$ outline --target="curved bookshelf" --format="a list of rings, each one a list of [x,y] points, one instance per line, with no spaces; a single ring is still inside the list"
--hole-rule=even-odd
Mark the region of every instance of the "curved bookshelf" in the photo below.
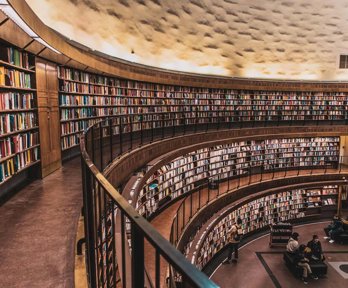
[[[188,243],[184,250],[184,255],[193,255],[191,260],[200,270],[223,248],[227,245],[227,241],[228,231],[237,217],[241,217],[243,233],[246,236],[255,233],[263,228],[267,228],[271,225],[278,223],[288,223],[298,219],[303,219],[313,216],[310,206],[311,202],[307,195],[316,191],[317,198],[324,198],[328,196],[332,200],[331,204],[327,204],[323,203],[319,205],[324,209],[331,206],[331,212],[330,217],[334,214],[336,206],[332,203],[337,201],[339,185],[328,185],[326,186],[313,186],[312,188],[298,189],[276,193],[253,200],[236,208],[232,209],[220,219],[219,218],[210,225],[206,232],[202,234],[199,245],[195,247],[190,246],[193,243]],[[318,210],[315,215],[320,215],[322,211]]]
[[[324,168],[337,168],[339,160],[339,146],[340,138],[333,136],[331,137],[317,137],[285,138],[247,141],[237,142],[226,145],[219,145],[194,151],[179,157],[164,165],[159,169],[147,180],[146,185],[141,188],[136,203],[136,208],[140,214],[148,217],[163,205],[186,193],[188,193],[203,185],[207,185],[210,180],[217,183],[224,180],[262,172],[293,169]]]

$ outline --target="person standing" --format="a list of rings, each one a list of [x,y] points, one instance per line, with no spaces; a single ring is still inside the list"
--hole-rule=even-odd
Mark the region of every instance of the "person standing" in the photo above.
[[[224,262],[225,264],[233,262],[233,263],[237,263],[238,257],[238,251],[240,240],[241,240],[242,232],[241,226],[242,222],[241,218],[238,217],[236,221],[232,226],[229,232],[229,242],[228,253],[228,257]],[[234,257],[232,259],[232,257],[233,252],[234,253]]]

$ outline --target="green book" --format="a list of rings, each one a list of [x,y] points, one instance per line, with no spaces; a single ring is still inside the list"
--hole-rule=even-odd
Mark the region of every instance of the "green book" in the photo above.
[[[14,49],[14,56],[13,54],[14,60],[14,65],[19,66],[21,66],[20,56],[21,56],[19,51],[16,49]]]

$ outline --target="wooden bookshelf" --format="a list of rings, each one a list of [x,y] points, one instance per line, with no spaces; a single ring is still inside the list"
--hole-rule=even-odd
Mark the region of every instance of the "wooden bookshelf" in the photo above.
[[[336,210],[337,206],[338,190],[338,186],[336,185],[331,185],[333,186],[317,187],[316,187],[309,189],[304,190],[303,195],[304,200],[305,198],[306,206],[307,210],[316,209],[313,211],[317,211],[317,210],[321,211],[322,209],[323,208],[332,210]]]
[[[61,135],[61,147],[62,151],[66,151],[72,148],[77,147],[81,133],[90,126],[108,116],[120,114],[122,105],[121,101],[112,93],[116,93],[114,87],[112,86],[113,82],[110,78],[90,73],[85,72],[67,67],[58,66],[59,92],[60,117]]]
[[[29,53],[22,50],[7,43],[1,42],[0,45],[0,187],[6,182],[12,179],[15,175],[35,169],[40,162],[40,146],[37,105],[35,62],[35,57]],[[3,186],[1,189],[6,190]]]
[[[148,216],[155,212],[161,205],[195,189],[201,185],[207,184],[209,179],[214,179],[217,183],[229,179],[245,175],[290,169],[313,168],[333,168],[337,167],[339,159],[339,145],[340,137],[313,137],[291,138],[272,139],[247,141],[238,142],[206,148],[191,152],[177,158],[158,169],[147,181],[145,186],[141,189],[136,202],[136,208],[140,214]]]
[[[348,119],[348,92],[271,91],[201,88],[150,83],[103,76],[59,65],[58,69],[59,87],[59,100],[61,120],[61,146],[63,151],[78,144],[78,138],[82,131],[92,124],[100,120],[113,115],[124,115],[129,116],[129,120],[125,119],[125,123],[132,123],[131,131],[138,131],[144,129],[178,126],[192,127],[193,125],[203,127],[208,124],[224,125],[228,127],[239,124],[249,126],[256,122],[274,125],[281,123],[305,125],[303,123],[328,123],[333,121],[338,124],[345,124]],[[142,117],[134,117],[141,113]],[[71,124],[71,120],[78,123]]]
[[[275,245],[282,245],[282,246],[286,245],[293,231],[293,228],[291,224],[286,222],[277,222],[279,223],[271,224],[270,227],[270,236],[269,247],[273,247]]]

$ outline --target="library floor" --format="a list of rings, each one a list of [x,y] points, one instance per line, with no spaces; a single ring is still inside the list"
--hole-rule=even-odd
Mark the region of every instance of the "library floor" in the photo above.
[[[64,165],[64,167],[42,180],[37,180],[33,182],[0,207],[0,287],[28,287],[32,288],[63,287],[74,287],[74,267],[75,239],[78,220],[82,204],[81,181],[80,159],[76,158]]]
[[[313,234],[319,235],[327,261],[328,267],[327,277],[316,280],[310,280],[307,286],[299,278],[295,278],[287,268],[283,260],[283,255],[284,247],[279,247],[269,248],[268,244],[270,235],[266,235],[251,242],[240,249],[239,260],[238,264],[224,264],[220,265],[211,278],[217,284],[223,288],[266,288],[270,287],[283,288],[303,287],[330,288],[348,287],[348,274],[333,268],[340,262],[345,262],[348,266],[348,246],[335,243],[331,244],[322,238],[325,236],[323,229],[330,222],[323,222],[321,223],[311,224],[294,227],[294,232],[300,233],[299,242],[306,244],[311,238]]]

